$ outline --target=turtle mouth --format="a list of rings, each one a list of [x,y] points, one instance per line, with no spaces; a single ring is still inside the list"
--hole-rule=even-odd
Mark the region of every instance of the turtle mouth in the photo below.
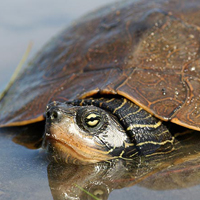
[[[95,149],[91,149],[89,152],[86,148],[82,147],[81,149],[75,147],[78,146],[80,146],[79,145],[71,144],[68,143],[59,139],[55,136],[48,133],[46,133],[43,147],[48,150],[47,151],[51,153],[53,158],[56,162],[61,162],[79,165],[84,165],[99,162],[112,159],[113,158],[108,155],[102,155],[98,153],[98,155],[95,155],[96,152]],[[94,150],[93,154],[92,151],[92,150]],[[80,144],[82,146],[84,145]]]

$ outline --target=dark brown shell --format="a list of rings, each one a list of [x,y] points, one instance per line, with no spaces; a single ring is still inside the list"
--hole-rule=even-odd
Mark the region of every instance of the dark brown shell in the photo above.
[[[54,100],[63,101],[90,96],[97,93],[108,94],[118,94],[126,97],[161,119],[170,121],[193,129],[200,130],[200,0],[156,0],[152,1],[146,0],[137,1],[131,0],[121,3],[115,4],[99,10],[87,16],[64,31],[43,49],[32,62],[23,72],[15,82],[0,103],[0,122],[1,126],[10,125],[20,125],[42,120],[47,103]]]

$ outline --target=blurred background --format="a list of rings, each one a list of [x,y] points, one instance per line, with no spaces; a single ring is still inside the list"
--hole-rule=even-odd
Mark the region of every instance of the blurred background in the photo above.
[[[29,43],[33,41],[33,46],[30,54],[28,60],[50,39],[80,16],[85,14],[88,12],[112,2],[114,2],[117,0],[48,0],[29,0],[31,1],[23,0],[5,0],[7,1],[0,0],[0,91],[2,91],[5,87],[9,80],[16,67],[20,61]]]

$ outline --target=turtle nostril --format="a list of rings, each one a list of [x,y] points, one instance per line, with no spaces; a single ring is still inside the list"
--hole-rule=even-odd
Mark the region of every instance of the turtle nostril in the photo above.
[[[51,115],[51,119],[57,119],[58,117],[58,112],[57,111],[53,111]]]
[[[62,115],[61,116],[61,112],[58,110],[52,109],[46,112],[46,119],[50,120],[51,122],[52,120],[55,121],[60,120]]]

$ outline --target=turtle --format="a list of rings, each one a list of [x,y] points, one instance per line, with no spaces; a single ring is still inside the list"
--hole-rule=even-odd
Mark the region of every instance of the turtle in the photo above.
[[[200,29],[200,2],[196,0],[155,0],[151,1],[145,0],[138,1],[134,0],[118,2],[92,12],[78,20],[62,32],[45,46],[19,75],[0,102],[0,127],[13,126],[21,126],[46,120],[46,128],[43,145],[48,151],[53,153],[54,158],[60,161],[78,164],[86,164],[115,159],[132,159],[137,156],[151,156],[161,154],[166,155],[174,151],[174,144],[180,135],[190,134],[194,131],[200,131]]]

